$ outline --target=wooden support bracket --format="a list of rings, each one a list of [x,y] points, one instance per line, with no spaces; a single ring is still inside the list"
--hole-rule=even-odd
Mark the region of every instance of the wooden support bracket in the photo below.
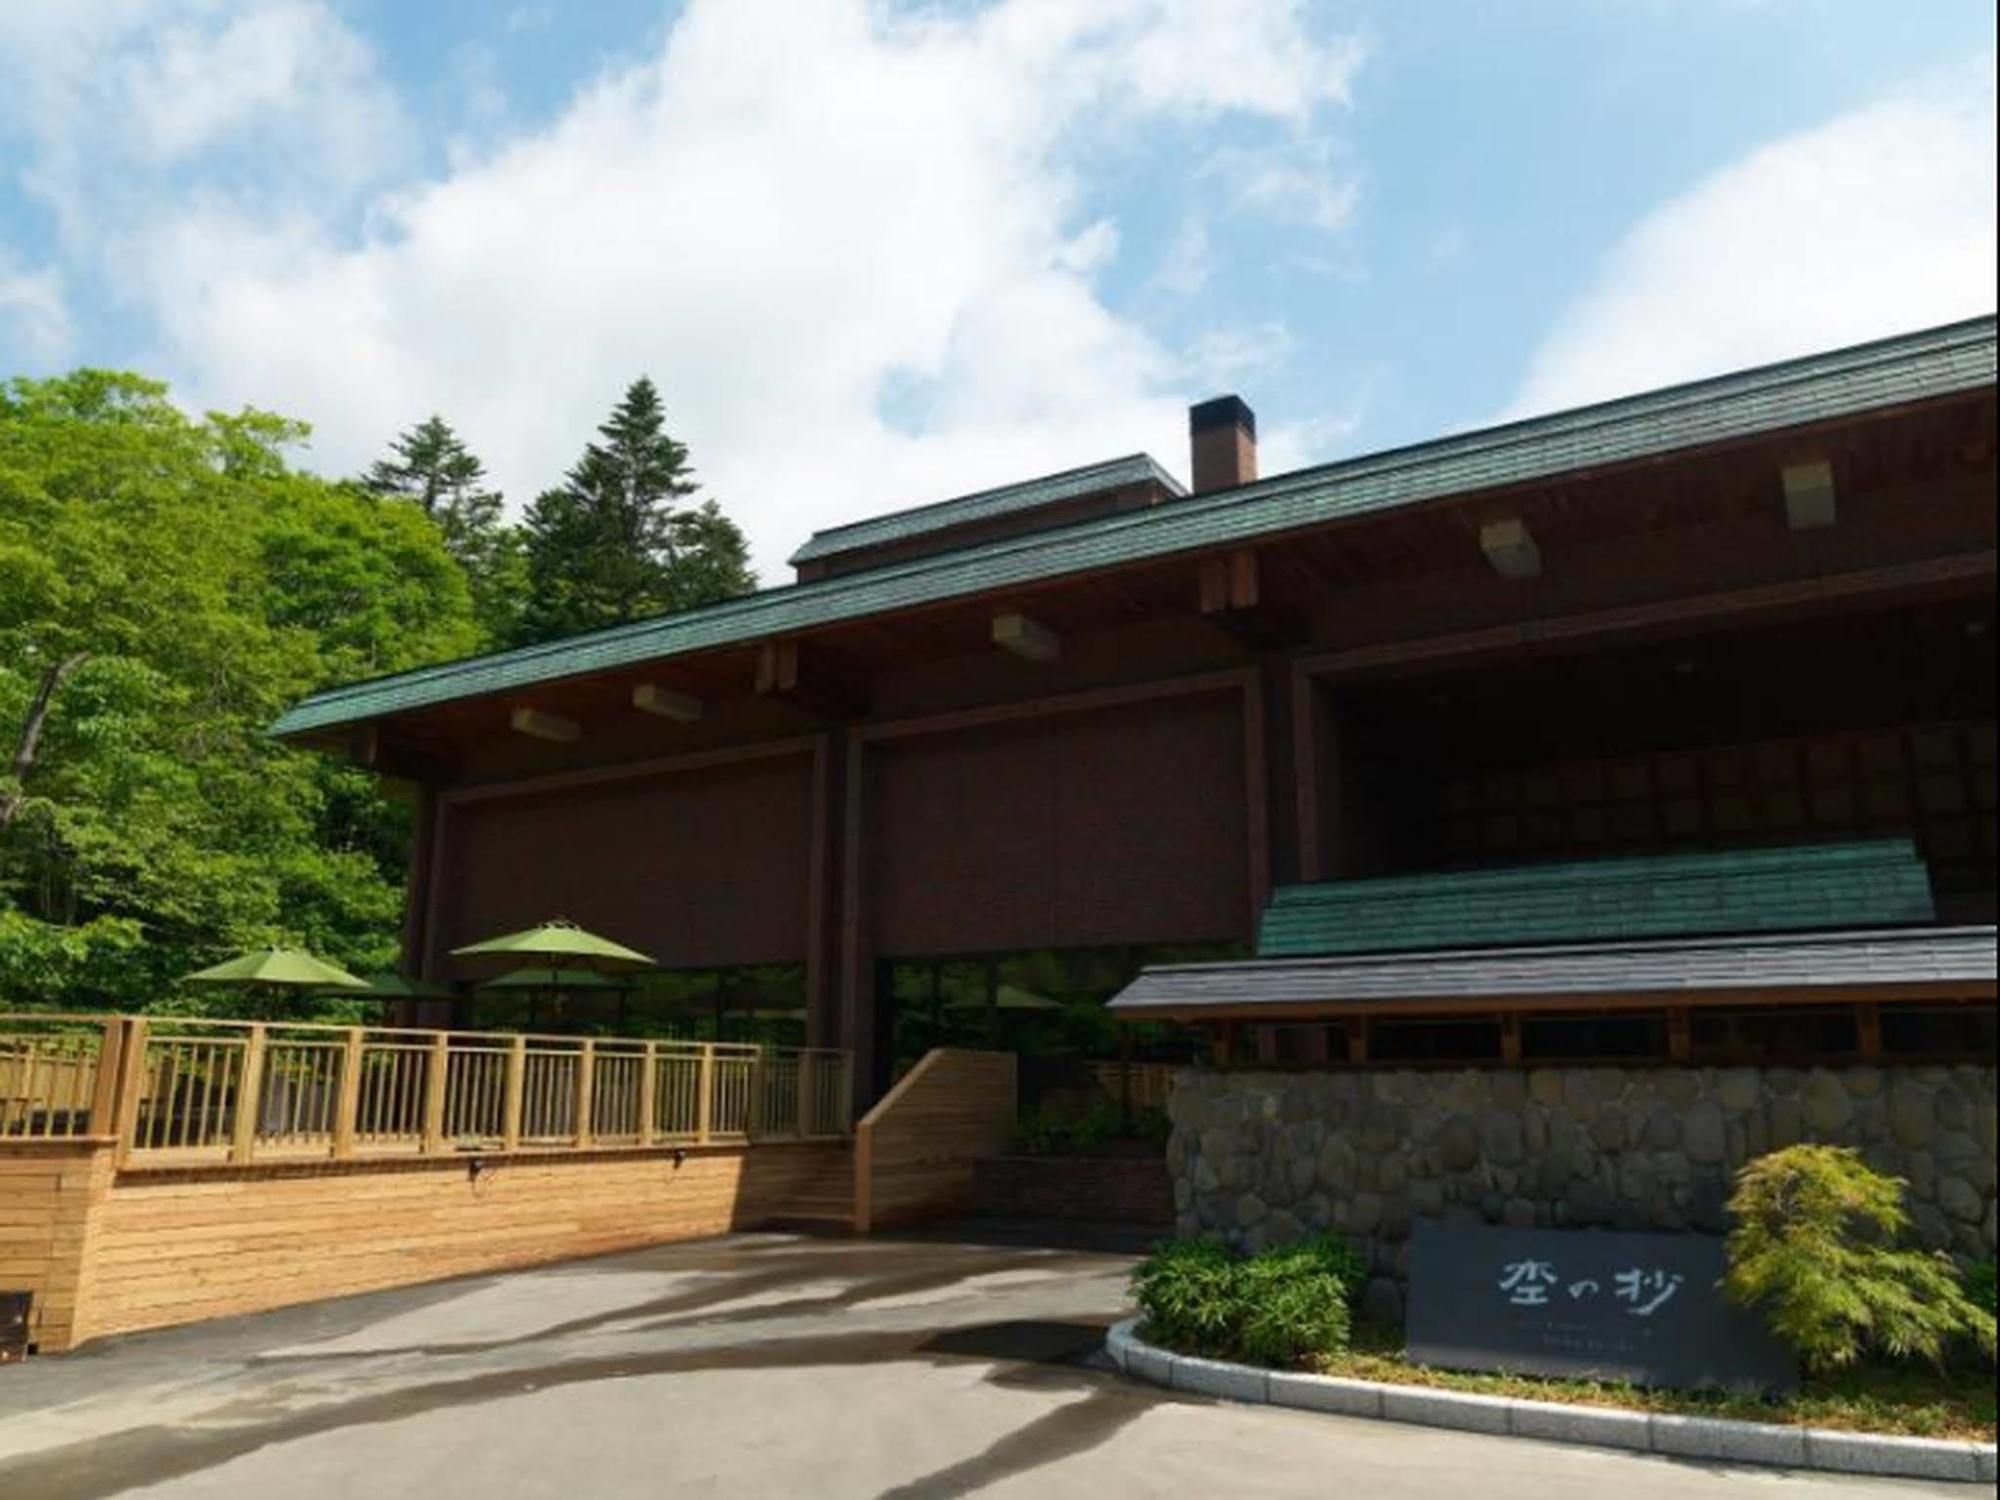
[[[1264,602],[1257,552],[1247,548],[1200,560],[1197,577],[1197,598],[1200,614],[1255,651],[1278,649],[1302,643],[1308,635],[1301,621],[1294,614]]]
[[[755,682],[756,695],[784,704],[817,720],[840,720],[856,716],[865,708],[864,697],[822,663],[811,660],[795,640],[766,641],[759,650]]]

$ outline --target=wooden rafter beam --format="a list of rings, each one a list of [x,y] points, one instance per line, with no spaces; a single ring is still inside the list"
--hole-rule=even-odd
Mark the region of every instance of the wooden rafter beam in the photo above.
[[[991,639],[996,646],[1026,660],[1045,662],[1059,659],[1062,651],[1061,637],[1056,631],[1021,613],[1009,612],[995,615],[991,623]]]
[[[515,732],[534,738],[556,743],[573,743],[581,739],[583,730],[577,721],[564,716],[526,706],[519,706],[510,710],[509,725]]]
[[[1253,549],[1241,548],[1226,554],[1202,559],[1197,571],[1197,601],[1201,616],[1230,633],[1250,649],[1260,651],[1295,645],[1306,638],[1301,622],[1290,613],[1265,603],[1259,556]]]
[[[701,699],[654,683],[642,683],[634,686],[631,700],[635,709],[654,716],[685,723],[697,722],[703,716],[704,705]]]
[[[1541,576],[1543,564],[1539,546],[1526,525],[1519,517],[1504,517],[1481,524],[1479,535],[1480,548],[1490,566],[1502,577],[1523,580]]]
[[[852,718],[865,710],[865,695],[823,663],[812,660],[795,640],[766,641],[759,650],[754,686],[758,696],[787,706],[820,721]]]

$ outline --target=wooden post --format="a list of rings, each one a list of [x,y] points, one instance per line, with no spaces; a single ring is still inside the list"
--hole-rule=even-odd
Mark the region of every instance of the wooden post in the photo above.
[[[517,1034],[512,1039],[508,1056],[503,1099],[503,1150],[510,1152],[519,1150],[523,1109],[526,1055],[526,1036]]]
[[[122,1063],[122,1045],[125,1024],[121,1017],[103,1021],[91,1101],[89,1133],[94,1136],[111,1136],[118,1132],[117,1112],[121,1093]]]
[[[1347,1059],[1350,1065],[1362,1065],[1368,1061],[1368,1018],[1364,1015],[1356,1015],[1347,1019],[1344,1026],[1347,1046]]]
[[[1502,1061],[1510,1065],[1520,1064],[1522,1057],[1522,1019],[1519,1012],[1510,1011],[1501,1014],[1501,1045]]]
[[[638,1144],[645,1147],[653,1143],[657,1103],[657,1073],[656,1042],[646,1041],[643,1049],[639,1096]]]
[[[1862,1058],[1872,1063],[1880,1060],[1882,1048],[1879,1006],[1871,1001],[1857,1004],[1856,1014],[1858,1050]]]
[[[449,1073],[449,1033],[441,1031],[434,1034],[427,1061],[420,1152],[427,1155],[441,1153],[444,1149],[444,1141],[447,1089]]]
[[[232,1141],[229,1159],[233,1162],[247,1162],[252,1158],[261,1103],[263,1066],[266,1046],[266,1027],[261,1023],[252,1023],[243,1047],[234,1102]]]
[[[356,1133],[364,1050],[364,1029],[350,1026],[347,1030],[343,1051],[333,1137],[333,1156],[337,1159],[345,1159],[353,1154]]]
[[[115,1156],[119,1167],[124,1165],[135,1145],[139,1107],[143,1099],[146,1079],[148,1032],[148,1021],[141,1016],[126,1021],[121,1060],[121,1074],[117,1122],[118,1144]]]
[[[1691,1058],[1691,1016],[1687,1007],[1672,1007],[1667,1013],[1669,1059],[1676,1063],[1686,1064]]]
[[[581,1042],[577,1066],[575,1137],[576,1148],[580,1150],[589,1147],[594,1133],[592,1117],[595,1083],[596,1054],[594,1038],[586,1038]]]
[[[812,1127],[816,1116],[818,1087],[818,1056],[808,1049],[797,1052],[798,1084],[796,1095],[796,1111],[795,1134],[802,1137],[816,1133]]]
[[[707,1144],[711,1135],[715,1053],[715,1043],[702,1044],[698,1073],[696,1111],[696,1143]]]

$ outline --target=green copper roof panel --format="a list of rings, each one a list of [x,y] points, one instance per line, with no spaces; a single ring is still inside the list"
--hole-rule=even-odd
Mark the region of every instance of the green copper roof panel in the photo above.
[[[817,531],[789,560],[796,564],[927,535],[945,529],[1027,511],[1087,495],[1144,484],[1158,484],[1174,497],[1186,495],[1180,483],[1147,454],[1137,454]]]
[[[1260,958],[1539,944],[1718,934],[1777,933],[1840,927],[1881,927],[1932,921],[1936,913],[1925,866],[1908,839],[1561,863],[1466,872],[1280,887],[1261,918],[1257,949]]]
[[[1675,451],[1989,386],[1995,381],[1995,319],[1985,318],[1290,474],[1254,484],[802,584],[534,646],[325,690],[302,700],[273,726],[280,736],[358,722],[412,709],[789,633],[1125,564],[1237,544],[1373,512]]]

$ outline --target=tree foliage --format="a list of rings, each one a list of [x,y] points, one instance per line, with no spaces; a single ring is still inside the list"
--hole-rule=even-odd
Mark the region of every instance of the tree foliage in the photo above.
[[[1968,1338],[1992,1356],[1995,1337],[1994,1315],[1969,1299],[1950,1257],[1899,1247],[1895,1243],[1909,1228],[1901,1180],[1874,1171],[1850,1148],[1803,1144],[1759,1157],[1741,1170],[1729,1207],[1736,1223],[1727,1241],[1728,1266],[1721,1286],[1732,1300],[1760,1310],[1774,1333],[1796,1348],[1810,1370],[1823,1371],[1851,1364],[1866,1353],[1937,1360],[1955,1339]]]
[[[747,592],[755,586],[743,535],[711,500],[698,505],[680,504],[699,490],[687,465],[687,449],[667,434],[661,397],[650,380],[642,376],[632,386],[561,486],[544,492],[530,507],[525,522],[529,588],[518,639],[537,641],[682,609]]]
[[[0,387],[0,756],[0,1003],[140,1006],[161,998],[185,972],[235,949],[276,940],[300,942],[347,965],[380,966],[395,953],[407,815],[368,775],[270,740],[265,729],[286,705],[311,688],[465,653],[478,643],[464,574],[421,509],[293,471],[284,455],[305,429],[263,412],[191,420],[170,404],[163,387],[134,376],[89,371]]]
[[[361,482],[374,494],[414,501],[439,528],[446,549],[463,567],[476,615],[488,642],[506,642],[516,633],[526,585],[526,561],[520,531],[505,524],[502,494],[487,487],[484,465],[443,418],[434,414],[392,440],[390,455],[372,465]]]

